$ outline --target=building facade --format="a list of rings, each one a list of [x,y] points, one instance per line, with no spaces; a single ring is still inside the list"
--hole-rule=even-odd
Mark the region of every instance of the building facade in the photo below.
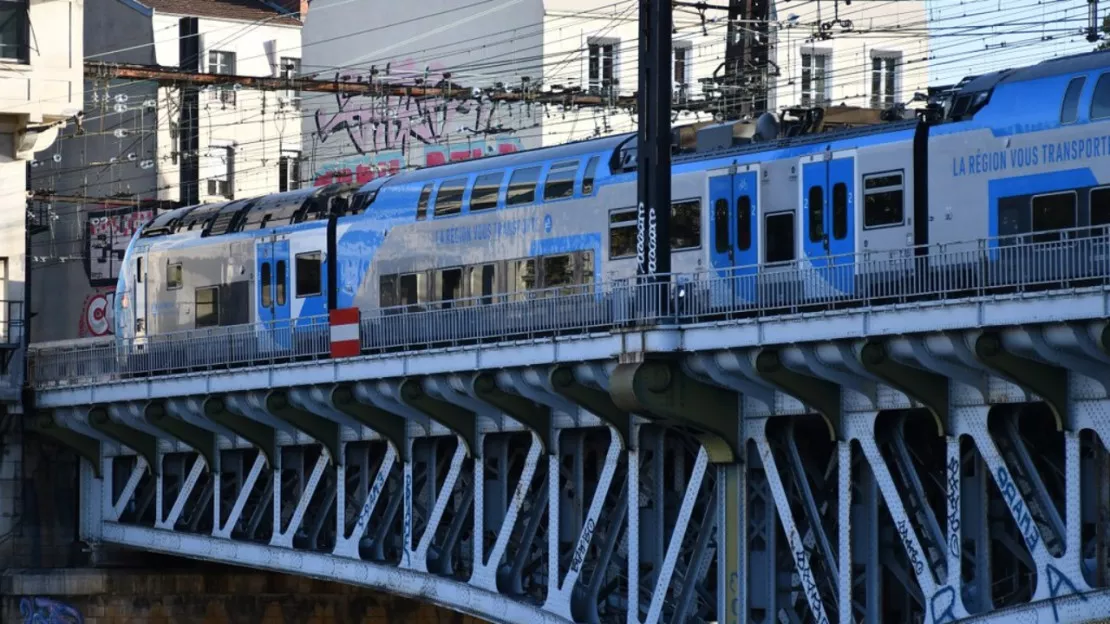
[[[305,73],[318,78],[373,81],[394,86],[394,96],[344,97],[306,94],[304,126],[305,176],[318,184],[347,180],[366,180],[402,167],[421,166],[635,130],[636,118],[628,103],[638,87],[638,3],[633,0],[605,4],[587,0],[513,0],[477,6],[462,0],[435,0],[410,6],[378,0],[314,0],[303,31]],[[729,96],[721,86],[733,50],[743,42],[748,51],[743,71],[749,83],[758,83],[766,93],[755,108],[776,111],[795,106],[836,106],[884,108],[907,103],[927,86],[928,33],[924,1],[841,3],[831,0],[802,3],[781,0],[769,3],[766,19],[741,19],[730,26],[724,1],[704,10],[679,5],[674,11],[673,68],[675,125],[707,121],[721,114]],[[402,86],[443,86],[451,82],[451,96],[421,100],[405,96]],[[539,93],[598,95],[599,105],[572,107],[560,104],[558,96],[537,99]],[[372,14],[372,23],[352,17]]]
[[[49,565],[49,545],[70,542],[49,523],[35,523],[42,515],[32,501],[36,492],[50,493],[49,487],[37,490],[35,480],[46,474],[37,470],[39,453],[24,451],[22,390],[27,317],[27,287],[29,260],[27,250],[28,196],[28,163],[48,152],[63,125],[77,117],[82,108],[83,0],[0,0],[0,563],[0,567]],[[33,532],[35,540],[22,539]]]
[[[37,203],[34,213],[43,230],[34,236],[35,292],[62,291],[66,296],[34,308],[38,314],[30,332],[33,342],[102,337],[111,333],[114,290],[121,259],[134,230],[161,209],[178,205],[255,196],[298,187],[302,106],[295,91],[258,91],[227,85],[202,88],[114,78],[110,64],[160,65],[199,72],[270,77],[292,76],[300,72],[301,26],[299,6],[289,9],[270,3],[235,0],[86,0],[85,44],[88,61],[107,63],[104,71],[85,80],[84,124],[67,128],[49,152],[40,156],[32,169],[35,189],[48,189],[54,197]]]

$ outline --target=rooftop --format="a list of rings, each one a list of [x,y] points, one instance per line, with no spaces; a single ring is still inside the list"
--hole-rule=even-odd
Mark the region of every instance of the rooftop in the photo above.
[[[240,20],[253,22],[264,21],[268,24],[294,26],[303,26],[302,22],[296,17],[286,13],[260,0],[136,0],[141,4],[160,12],[169,14],[210,18]]]

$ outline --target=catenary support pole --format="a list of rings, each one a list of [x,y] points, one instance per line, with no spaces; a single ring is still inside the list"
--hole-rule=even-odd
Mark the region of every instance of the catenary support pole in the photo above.
[[[651,281],[665,282],[671,270],[670,236],[671,158],[672,7],[669,0],[640,0],[637,178],[638,201],[637,242],[638,273],[649,277]],[[668,289],[661,284],[658,290],[661,303],[668,301]]]

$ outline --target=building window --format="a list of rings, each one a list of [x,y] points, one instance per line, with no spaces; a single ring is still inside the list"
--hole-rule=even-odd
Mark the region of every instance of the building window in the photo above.
[[[620,41],[609,39],[597,39],[588,42],[588,82],[589,92],[594,95],[610,95],[615,92],[617,83],[614,77],[615,73],[614,69],[617,49]]]
[[[234,52],[222,51],[213,50],[209,52],[208,59],[209,73],[227,75],[234,75],[236,59]],[[220,100],[223,104],[235,106],[236,102],[236,92],[230,85],[215,86],[211,92],[210,100]]]
[[[28,0],[0,0],[0,58],[25,63],[29,62],[29,31]]]
[[[688,70],[691,65],[691,46],[687,43],[674,42],[673,46],[674,62],[672,78],[674,83],[674,96],[676,102],[683,102],[687,101],[689,86],[689,75]]]
[[[299,179],[299,167],[300,157],[299,153],[290,153],[279,157],[279,192],[285,192],[300,189],[301,185]]]
[[[291,57],[284,57],[280,58],[279,75],[281,79],[292,80],[298,77],[300,73],[300,59]],[[295,109],[299,109],[301,96],[300,91],[296,89],[290,89],[282,92],[281,98],[283,99],[283,103]]]
[[[218,172],[211,176],[207,182],[209,196],[218,196],[230,199],[234,199],[234,147],[212,147],[213,157],[221,162],[213,169]]]
[[[892,107],[896,101],[897,89],[897,70],[900,60],[899,55],[885,54],[877,54],[872,55],[871,88],[871,96],[870,103],[872,108],[881,108]]]
[[[830,53],[811,50],[802,53],[801,96],[801,105],[825,105],[829,98],[827,75],[830,63]]]

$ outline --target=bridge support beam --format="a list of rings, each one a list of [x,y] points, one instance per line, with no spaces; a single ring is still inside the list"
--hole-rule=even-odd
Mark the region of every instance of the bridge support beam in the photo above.
[[[103,476],[103,469],[101,457],[101,442],[95,438],[83,434],[66,427],[59,426],[55,420],[53,410],[37,410],[32,417],[26,420],[26,427],[36,433],[51,438],[67,447],[71,448],[90,463],[95,477],[100,480]]]
[[[265,407],[272,415],[288,423],[311,437],[322,445],[327,450],[336,466],[345,464],[340,434],[340,426],[337,422],[324,418],[292,404],[286,390],[276,389],[267,393],[265,400]]]
[[[407,462],[410,456],[406,426],[404,419],[376,406],[357,400],[354,390],[349,384],[337,384],[328,393],[331,404],[338,410],[381,435],[393,448],[403,461]]]
[[[831,441],[844,440],[842,417],[841,389],[839,385],[821,378],[797,372],[789,369],[783,364],[779,352],[775,349],[763,348],[755,355],[755,370],[761,379],[800,401],[809,408],[814,410],[824,419],[829,430]]]
[[[163,401],[151,401],[145,406],[143,411],[145,420],[152,426],[179,440],[195,450],[204,458],[210,470],[214,472],[219,469],[219,455],[216,435],[213,433],[174,417],[167,412]]]
[[[472,457],[481,457],[483,453],[478,434],[476,415],[469,410],[431,396],[424,390],[421,380],[416,378],[407,378],[400,383],[399,396],[403,403],[425,414],[432,420],[439,423],[458,436],[466,446],[468,454]]]
[[[110,415],[108,406],[93,406],[88,413],[89,425],[98,431],[127,447],[132,449],[146,460],[154,475],[161,475],[161,464],[158,451],[158,439],[151,435],[119,422]]]
[[[974,348],[976,359],[991,370],[1015,383],[1024,390],[1036,394],[1046,403],[1056,419],[1057,431],[1075,431],[1068,407],[1068,375],[1066,370],[1060,367],[1017,355],[1005,348],[1000,335],[995,332],[984,332],[975,339]]]
[[[607,392],[587,386],[578,380],[572,367],[564,365],[557,365],[548,371],[548,380],[553,390],[564,398],[595,415],[614,428],[619,435],[622,446],[628,448],[631,443],[631,429],[632,417],[630,413],[618,407]]]
[[[639,362],[618,364],[612,375],[610,391],[614,404],[628,412],[657,416],[671,425],[690,429],[698,438],[707,451],[711,463],[732,463],[740,460],[742,456],[740,425],[740,400],[736,393],[698,381],[682,371],[678,361],[670,358],[650,358]]]
[[[860,363],[866,371],[925,407],[936,421],[938,435],[942,436],[951,431],[951,424],[949,420],[949,384],[946,378],[938,374],[903,364],[890,358],[883,342],[869,339],[859,350],[857,356]]]
[[[498,386],[495,376],[488,372],[474,374],[470,381],[470,389],[474,397],[478,398],[513,418],[537,435],[546,454],[554,454],[551,408],[546,405],[541,404],[523,396],[505,391]]]
[[[210,397],[203,401],[202,409],[207,418],[231,431],[248,441],[262,452],[271,468],[278,468],[278,459],[276,439],[276,433],[273,428],[238,414],[231,412],[227,407],[225,400],[220,397]]]

